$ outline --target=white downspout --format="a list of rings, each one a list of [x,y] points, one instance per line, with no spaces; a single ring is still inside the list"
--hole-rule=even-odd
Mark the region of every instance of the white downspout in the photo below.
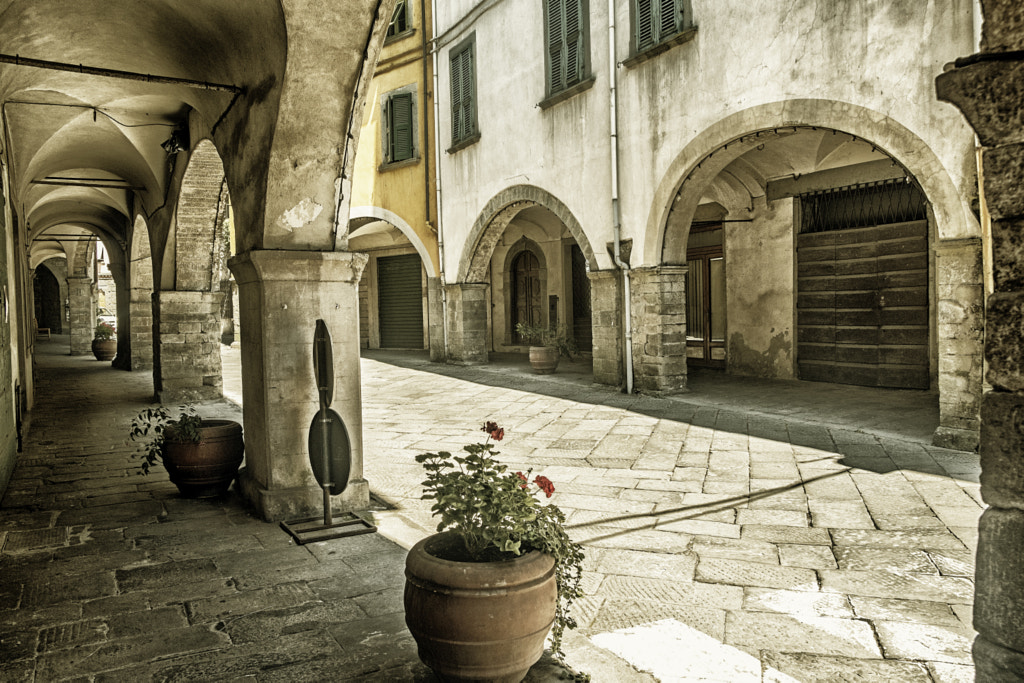
[[[633,394],[633,371],[630,280],[630,265],[623,261],[620,254],[621,234],[618,176],[617,129],[617,70],[615,28],[615,0],[608,0],[609,40],[609,80],[610,112],[610,153],[612,206],[614,239],[613,259],[616,266],[621,270],[623,278],[624,313],[624,329],[626,388],[626,394]]]
[[[434,144],[435,186],[436,193],[435,202],[435,209],[437,216],[437,230],[439,265],[439,277],[442,311],[442,325],[444,358],[448,359],[447,304],[447,297],[445,277],[445,256],[444,249],[442,207],[442,182],[440,158],[439,99],[438,76],[438,61],[436,37],[437,33],[437,13],[432,5],[431,10],[432,27],[431,42],[431,50],[433,66],[433,87],[434,133],[435,137]]]

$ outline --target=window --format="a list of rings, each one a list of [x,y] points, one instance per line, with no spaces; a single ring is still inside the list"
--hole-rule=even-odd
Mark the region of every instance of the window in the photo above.
[[[681,32],[685,28],[683,6],[685,0],[633,0],[634,18],[634,29],[635,52],[641,52],[660,43]]]
[[[415,158],[416,154],[415,143],[415,100],[413,91],[409,88],[393,92],[385,95],[382,114],[382,135],[384,150],[384,164],[395,163]]]
[[[452,127],[451,136],[453,148],[460,148],[459,143],[468,144],[478,138],[479,134],[477,130],[474,51],[474,37],[471,36],[451,52],[450,60],[451,72],[451,85]]]
[[[547,80],[549,94],[554,94],[581,82],[586,78],[589,59],[587,13],[586,0],[547,0],[546,7]]]
[[[386,32],[386,39],[409,32],[412,28],[408,10],[408,5],[406,0],[397,0],[391,21]]]

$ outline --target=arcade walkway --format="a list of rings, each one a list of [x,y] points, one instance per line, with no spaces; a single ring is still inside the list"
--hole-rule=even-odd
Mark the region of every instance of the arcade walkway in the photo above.
[[[38,346],[38,402],[12,484],[0,507],[0,680],[88,680],[429,681],[402,622],[401,594],[404,548],[433,529],[427,505],[418,499],[422,475],[412,456],[426,450],[455,449],[478,438],[478,423],[491,418],[507,429],[500,450],[512,467],[545,473],[556,485],[555,497],[587,551],[586,598],[575,611],[581,629],[566,636],[569,663],[600,681],[688,681],[711,675],[726,681],[811,681],[840,678],[905,681],[969,681],[974,542],[979,506],[976,455],[932,448],[926,438],[933,425],[928,395],[756,382],[726,393],[726,380],[676,400],[624,395],[590,383],[570,366],[551,378],[535,377],[513,362],[480,368],[440,366],[408,354],[368,353],[363,362],[365,470],[380,507],[372,513],[381,533],[298,547],[276,526],[251,517],[233,491],[224,501],[183,501],[158,467],[148,478],[136,474],[124,439],[128,423],[152,392],[148,374],[118,372],[97,361],[66,356],[67,340],[57,337]],[[225,394],[237,392],[237,351],[226,350]],[[225,402],[202,405],[202,413],[240,418],[238,406]],[[541,662],[527,680],[556,681],[560,672],[551,662]]]

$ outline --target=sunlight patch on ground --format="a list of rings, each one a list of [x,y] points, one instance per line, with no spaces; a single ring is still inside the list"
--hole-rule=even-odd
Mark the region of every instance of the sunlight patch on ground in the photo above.
[[[762,681],[762,664],[759,659],[673,619],[668,619],[639,626],[595,635],[591,639],[595,644],[616,654],[638,669],[649,673],[663,683],[699,681],[712,681],[726,683],[752,683]],[[795,679],[772,669],[768,680],[779,683],[800,683]]]

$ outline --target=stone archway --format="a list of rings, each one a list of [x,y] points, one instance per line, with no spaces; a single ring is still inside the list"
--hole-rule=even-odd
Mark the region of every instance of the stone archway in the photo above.
[[[149,232],[145,218],[141,214],[136,216],[130,237],[128,271],[129,295],[128,338],[131,370],[149,370],[153,368],[153,296],[154,292],[153,269]]]
[[[763,291],[747,286],[732,286],[730,300],[747,298],[751,312],[746,329],[756,332],[753,343],[729,327],[729,369],[740,374],[787,377],[797,376],[794,252],[782,233],[792,234],[795,211],[784,202],[822,188],[865,185],[861,182],[892,182],[903,178],[919,187],[927,200],[929,278],[927,284],[929,307],[925,312],[928,348],[923,370],[939,389],[940,423],[933,439],[937,445],[965,449],[976,448],[978,437],[981,376],[982,282],[980,228],[949,174],[933,151],[915,134],[885,116],[845,103],[814,100],[797,100],[756,107],[723,119],[697,137],[677,156],[657,191],[649,217],[644,250],[645,263],[661,264],[638,271],[636,296],[672,296],[665,285],[664,269],[682,267],[684,277],[690,231],[700,206],[712,200],[734,205],[743,197],[742,208],[727,217],[738,223],[753,219],[759,230],[773,224],[779,234],[768,243],[760,233],[747,250],[734,248],[725,258],[739,264],[755,259],[793,262],[775,269],[776,281]],[[643,321],[634,339],[634,349],[680,334],[686,318]],[[818,144],[801,164],[791,158],[759,167],[757,157],[782,149],[791,155],[810,138]],[[844,144],[861,146],[857,154],[847,149],[831,166],[827,158]],[[685,375],[685,363],[675,362],[669,375]],[[766,269],[759,269],[755,279],[764,280]],[[764,292],[774,292],[775,300],[765,300]],[[765,324],[765,310],[776,316]],[[651,360],[666,366],[666,357]],[[730,321],[736,315],[730,303]]]

